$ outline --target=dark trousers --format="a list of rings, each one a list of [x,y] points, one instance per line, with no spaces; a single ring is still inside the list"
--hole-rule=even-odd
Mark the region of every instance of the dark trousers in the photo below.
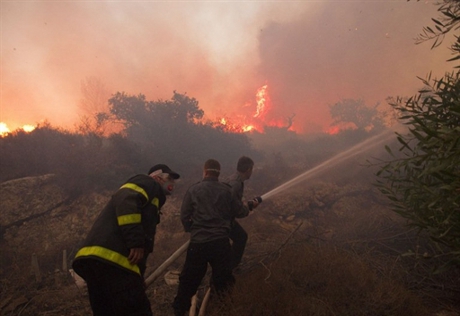
[[[86,281],[87,285],[90,303],[94,316],[152,316],[151,306],[145,291],[143,278],[139,275],[124,270],[115,266],[92,259],[83,259],[75,262],[73,266],[75,271]]]
[[[232,241],[231,254],[231,269],[236,268],[240,263],[242,259],[246,244],[248,239],[248,235],[241,225],[234,219],[232,226],[229,236]]]
[[[189,309],[191,305],[191,299],[195,294],[203,279],[206,273],[208,262],[212,269],[212,273],[211,280],[213,289],[217,295],[223,295],[231,288],[235,281],[230,268],[230,241],[226,238],[204,243],[190,243],[188,248],[184,266],[179,279],[179,285],[177,294],[174,300],[173,306],[177,314],[181,314]]]

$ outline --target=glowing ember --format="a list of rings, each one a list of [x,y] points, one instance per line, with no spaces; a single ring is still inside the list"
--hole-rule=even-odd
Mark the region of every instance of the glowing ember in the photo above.
[[[249,132],[255,129],[256,128],[252,125],[247,125],[242,127],[243,132]]]
[[[331,135],[335,135],[339,133],[340,132],[340,128],[337,126],[336,126],[329,128],[327,131],[327,133]]]

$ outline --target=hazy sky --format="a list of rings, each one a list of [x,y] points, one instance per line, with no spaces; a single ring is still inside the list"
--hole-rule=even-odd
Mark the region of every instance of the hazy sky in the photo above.
[[[196,98],[207,117],[249,115],[255,113],[257,90],[265,84],[270,98],[271,118],[282,118],[294,115],[294,128],[304,132],[327,130],[330,123],[329,106],[345,98],[363,99],[369,106],[384,101],[389,96],[414,95],[421,84],[416,76],[424,77],[431,71],[439,77],[452,69],[452,64],[445,61],[450,57],[446,41],[441,48],[431,50],[431,42],[415,46],[414,39],[424,27],[433,25],[431,19],[439,16],[432,1],[382,0],[250,1],[7,1],[1,1],[1,67],[0,122],[5,122],[12,129],[25,124],[35,124],[46,119],[54,125],[72,127],[82,113],[79,104],[82,97],[81,82],[91,77],[98,78],[110,93],[121,91],[131,94],[145,94],[148,100],[170,99],[175,91]]]

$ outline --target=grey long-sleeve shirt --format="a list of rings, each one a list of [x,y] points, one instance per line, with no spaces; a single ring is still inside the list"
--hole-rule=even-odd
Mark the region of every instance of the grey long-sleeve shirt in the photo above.
[[[234,197],[241,201],[242,201],[244,192],[244,182],[241,178],[239,173],[237,172],[233,174],[226,180],[223,182],[230,185],[232,189],[232,193]],[[242,206],[245,210],[243,211],[249,213],[250,211],[246,203],[242,202]]]
[[[224,238],[228,238],[232,220],[236,217],[244,217],[248,215],[247,208],[243,207],[241,199],[238,199],[233,196],[230,186],[218,181],[218,178],[208,177],[191,186],[187,191],[184,197],[181,208],[181,220],[185,230],[191,232],[191,242],[196,243],[202,243]]]

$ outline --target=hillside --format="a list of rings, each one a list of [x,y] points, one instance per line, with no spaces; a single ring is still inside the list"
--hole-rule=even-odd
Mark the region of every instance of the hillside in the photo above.
[[[239,221],[249,233],[249,240],[241,269],[236,275],[237,285],[231,299],[222,305],[211,302],[206,315],[430,315],[447,316],[460,315],[459,288],[460,273],[452,270],[448,275],[429,276],[430,263],[399,255],[418,243],[421,256],[429,254],[422,237],[407,229],[402,221],[386,209],[384,201],[374,188],[365,181],[339,182],[323,177],[322,181],[316,180],[281,193],[265,201],[248,217]],[[69,199],[56,183],[53,175],[24,178],[0,183],[1,264],[0,269],[0,315],[69,315],[82,316],[91,314],[85,291],[76,286],[68,271],[77,247],[110,195],[110,192],[97,192]],[[182,232],[178,217],[181,193],[166,202],[157,235],[154,254],[150,257],[148,275],[186,241],[188,236]],[[171,305],[176,289],[176,284],[168,285],[161,276],[147,289],[155,316],[172,315]],[[255,195],[258,179],[247,188],[248,196]],[[181,256],[168,270],[179,271],[183,260]]]

